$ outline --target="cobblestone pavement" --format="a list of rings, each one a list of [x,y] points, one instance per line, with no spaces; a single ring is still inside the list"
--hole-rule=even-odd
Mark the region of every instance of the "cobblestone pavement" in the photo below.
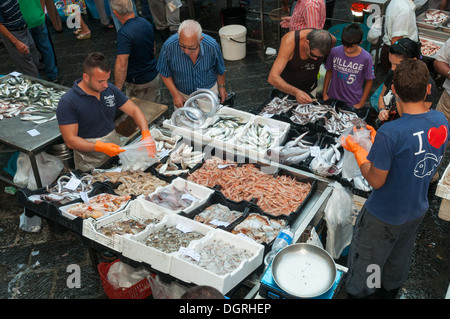
[[[81,238],[67,231],[62,230],[42,219],[42,229],[37,233],[28,233],[19,228],[19,219],[24,209],[16,203],[16,198],[3,191],[6,183],[0,181],[0,299],[93,299],[106,298],[99,277],[91,263],[88,248]],[[414,253],[414,258],[411,273],[401,292],[401,298],[444,298],[450,279],[449,259],[450,255],[449,241],[450,227],[448,222],[444,222],[437,217],[441,198],[433,196],[436,186],[430,188],[430,210],[421,227]],[[61,85],[71,87],[75,79],[80,77],[82,61],[88,52],[101,51],[110,58],[111,65],[115,61],[116,31],[103,29],[99,21],[89,16],[86,21],[92,31],[92,39],[77,41],[72,32],[65,25],[62,33],[58,33],[50,26],[50,30],[56,52]],[[265,55],[260,43],[249,41],[245,59],[238,61],[226,61],[227,73],[227,89],[236,94],[235,107],[244,110],[261,105],[268,96],[271,88],[266,79],[275,57]],[[216,0],[210,8],[200,9],[197,2],[196,13],[205,29],[218,31],[221,25],[217,10],[224,6],[224,0]],[[265,16],[265,34],[267,46],[278,48],[278,34],[277,23]],[[69,274],[68,265],[77,264],[81,268],[82,288],[69,288],[67,284]],[[351,18],[349,11],[350,5],[344,0],[337,0],[333,17],[345,20]],[[247,16],[248,36],[259,39],[258,15],[250,12]],[[7,74],[15,69],[4,47],[0,52],[0,74]],[[171,98],[167,88],[162,88],[162,103],[171,106]],[[264,13],[276,8],[276,1],[265,1]],[[448,151],[445,161],[441,168],[441,174],[448,163],[449,157]],[[162,45],[161,39],[157,37],[157,53]],[[258,4],[252,1],[251,10],[258,10]],[[187,9],[183,6],[182,17],[187,17]],[[377,85],[384,75],[377,74]],[[213,13],[209,18],[205,18],[207,13]],[[338,298],[345,298],[345,294],[340,294]],[[345,265],[345,257],[341,263]]]

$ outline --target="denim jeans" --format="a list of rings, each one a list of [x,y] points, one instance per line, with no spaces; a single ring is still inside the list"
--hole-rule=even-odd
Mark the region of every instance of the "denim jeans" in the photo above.
[[[45,23],[44,23],[36,27],[29,29],[36,46],[42,57],[44,62],[46,75],[49,81],[53,81],[57,79],[56,58],[53,49],[49,36],[47,27]]]

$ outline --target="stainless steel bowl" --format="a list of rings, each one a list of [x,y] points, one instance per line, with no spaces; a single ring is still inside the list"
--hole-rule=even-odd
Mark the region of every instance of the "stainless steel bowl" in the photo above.
[[[295,297],[304,298],[311,298],[319,296],[329,290],[333,285],[335,281],[337,272],[335,262],[328,252],[314,245],[303,243],[298,244],[293,244],[279,251],[275,257],[272,264],[272,271],[273,279],[280,288],[287,293]]]

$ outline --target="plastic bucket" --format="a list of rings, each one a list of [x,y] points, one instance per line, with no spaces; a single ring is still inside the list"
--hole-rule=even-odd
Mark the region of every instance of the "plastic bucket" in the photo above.
[[[245,26],[246,20],[246,10],[245,8],[237,7],[231,7],[233,8],[228,8],[221,11],[220,14],[222,18],[222,25],[225,26],[230,25],[237,24]]]
[[[246,36],[247,30],[244,26],[240,25],[229,25],[223,27],[219,30],[219,34],[221,41],[223,56],[225,60],[233,61],[243,59],[246,55]]]

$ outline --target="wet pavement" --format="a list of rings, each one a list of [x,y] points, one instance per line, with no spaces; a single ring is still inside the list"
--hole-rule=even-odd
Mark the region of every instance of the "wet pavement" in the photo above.
[[[88,247],[79,236],[42,220],[41,230],[36,233],[26,232],[19,228],[20,218],[24,208],[17,204],[15,196],[5,193],[4,188],[9,185],[0,181],[0,299],[99,299],[106,298],[100,279],[91,262]],[[444,299],[450,280],[450,223],[437,218],[441,199],[435,196],[436,183],[429,190],[430,209],[421,226],[414,250],[411,271],[398,297],[408,299]],[[267,99],[272,88],[267,82],[267,77],[275,57],[265,55],[260,43],[249,40],[247,47],[247,56],[241,61],[225,61],[227,71],[226,76],[227,90],[236,94],[234,106],[238,109],[247,110],[260,105]],[[60,84],[70,87],[81,74],[81,64],[87,53],[99,50],[109,57],[111,65],[115,62],[116,36],[115,30],[105,30],[98,21],[89,16],[86,21],[92,31],[92,39],[79,41],[65,25],[62,33],[58,33],[50,26],[50,30],[57,56],[60,79]],[[218,12],[225,4],[225,0],[213,2],[212,6],[202,10],[197,2],[196,15],[201,18],[203,28],[216,32],[209,33],[218,39],[217,32],[221,26]],[[266,46],[278,48],[278,24],[265,15],[265,32]],[[344,20],[351,20],[350,6],[345,0],[336,0],[333,18]],[[260,39],[258,13],[247,13],[247,27],[249,37]],[[81,272],[81,288],[69,288],[67,281],[71,273],[69,265],[79,265]],[[15,69],[6,51],[3,47],[0,51],[0,74],[7,74]],[[170,93],[165,87],[161,89],[163,104],[172,105]],[[277,1],[265,1],[264,13],[276,8]],[[449,162],[450,151],[448,150],[440,170],[441,175]],[[8,150],[2,149],[1,156],[2,169],[8,156]],[[376,89],[384,75],[379,71],[374,86]],[[258,3],[253,0],[249,10],[254,11],[259,10]],[[162,44],[161,38],[156,36],[158,53]],[[189,16],[185,5],[182,10],[182,18]],[[346,298],[345,292],[341,292],[337,298]],[[345,266],[345,257],[338,261]],[[112,74],[111,82],[115,83]],[[101,257],[99,261],[107,261]]]

